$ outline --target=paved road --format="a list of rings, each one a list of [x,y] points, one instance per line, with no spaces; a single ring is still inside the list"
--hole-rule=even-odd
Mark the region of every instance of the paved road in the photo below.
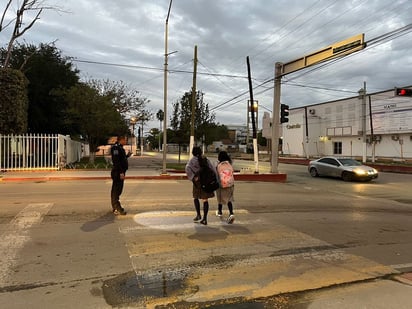
[[[406,199],[399,201],[389,192],[392,188],[401,187],[408,178],[396,179],[387,174],[376,183],[346,183],[329,179],[312,179],[305,176],[304,169],[282,166],[291,172],[286,183],[240,182],[236,184],[236,223],[230,226],[211,214],[208,227],[192,223],[193,213],[190,196],[190,184],[183,180],[128,180],[122,198],[129,215],[115,218],[107,212],[110,180],[0,183],[1,204],[0,219],[2,238],[0,254],[0,302],[8,308],[27,308],[28,300],[33,308],[101,308],[120,307],[143,308],[265,308],[409,308],[412,298],[410,279],[398,275],[412,269],[410,254],[412,250],[411,203]],[[399,193],[407,197],[407,192],[400,188]],[[380,191],[381,195],[377,197],[371,195]],[[216,206],[212,199],[211,206],[214,210]],[[149,167],[135,166],[143,170]]]

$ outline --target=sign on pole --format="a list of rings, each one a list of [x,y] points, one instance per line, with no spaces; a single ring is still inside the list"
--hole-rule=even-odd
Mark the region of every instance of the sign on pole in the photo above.
[[[287,63],[282,64],[282,68],[281,73],[282,76],[287,74],[321,62],[334,58],[346,55],[365,48],[366,45],[364,41],[364,34],[360,34],[331,45],[320,50],[304,56],[300,58],[294,60]]]

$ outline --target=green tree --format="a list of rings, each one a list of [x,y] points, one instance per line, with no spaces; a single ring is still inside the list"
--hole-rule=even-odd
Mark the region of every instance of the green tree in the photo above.
[[[205,132],[204,137],[204,142],[207,146],[211,144],[215,141],[219,141],[220,140],[229,138],[228,128],[224,125],[212,123],[204,128]]]
[[[65,123],[73,129],[80,136],[84,137],[89,144],[91,153],[89,161],[93,162],[98,146],[106,143],[110,136],[125,134],[129,131],[125,120],[112,104],[111,97],[102,95],[88,84],[80,83],[63,92],[67,107],[65,111]]]
[[[159,142],[161,134],[160,130],[157,128],[153,128],[151,129],[150,129],[149,133],[146,139],[149,143],[152,149],[159,149]]]
[[[145,118],[148,118],[149,112],[145,110],[147,105],[151,101],[141,95],[140,92],[126,84],[122,81],[100,80],[92,79],[87,82],[90,86],[97,90],[101,95],[106,96],[111,99],[113,105],[120,113],[122,115],[126,118],[130,115],[144,115]]]
[[[192,103],[192,91],[185,93],[181,99],[173,104],[173,112],[171,118],[171,127],[175,133],[171,138],[171,141],[181,144],[188,144],[189,142],[191,123]],[[198,90],[196,94],[194,125],[195,133],[195,140],[202,140],[204,136],[206,141],[210,144],[211,134],[217,125],[215,122],[215,115],[209,111],[208,104],[204,102],[204,94]]]
[[[72,64],[67,57],[63,57],[60,52],[54,45],[40,44],[39,47],[32,45],[17,45],[12,49],[10,61],[9,65],[13,68],[20,70],[24,73],[29,82],[28,87],[28,97],[29,101],[28,112],[28,132],[41,133],[55,133],[70,134],[72,129],[66,126],[63,121],[64,102],[60,96],[61,92],[55,90],[67,89],[78,83],[79,79],[78,74],[78,70],[73,68]],[[2,57],[4,57],[6,50],[2,49],[0,52]]]
[[[27,84],[27,80],[23,74],[19,71],[11,69],[0,69],[0,133],[7,134],[21,134],[27,132],[27,109],[28,101],[26,88]]]
[[[258,132],[257,140],[258,144],[258,145],[263,146],[267,146],[267,140],[264,136],[263,138],[262,130]]]

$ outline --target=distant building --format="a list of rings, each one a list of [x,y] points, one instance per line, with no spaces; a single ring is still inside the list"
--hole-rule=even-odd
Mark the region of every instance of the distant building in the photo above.
[[[362,100],[359,96],[296,108],[289,109],[289,122],[283,124],[281,129],[283,141],[282,151],[284,155],[303,157],[317,157],[327,155],[331,155],[355,157],[362,157],[366,155],[368,159],[375,158],[412,159],[412,96],[396,96],[394,89],[365,95],[367,100]]]

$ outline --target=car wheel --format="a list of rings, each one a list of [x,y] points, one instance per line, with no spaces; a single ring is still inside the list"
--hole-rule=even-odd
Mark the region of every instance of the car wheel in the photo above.
[[[351,173],[347,172],[343,172],[342,175],[342,179],[345,181],[352,181],[352,179],[353,177]]]
[[[319,175],[316,168],[312,167],[310,170],[310,175],[313,177],[318,177]]]

